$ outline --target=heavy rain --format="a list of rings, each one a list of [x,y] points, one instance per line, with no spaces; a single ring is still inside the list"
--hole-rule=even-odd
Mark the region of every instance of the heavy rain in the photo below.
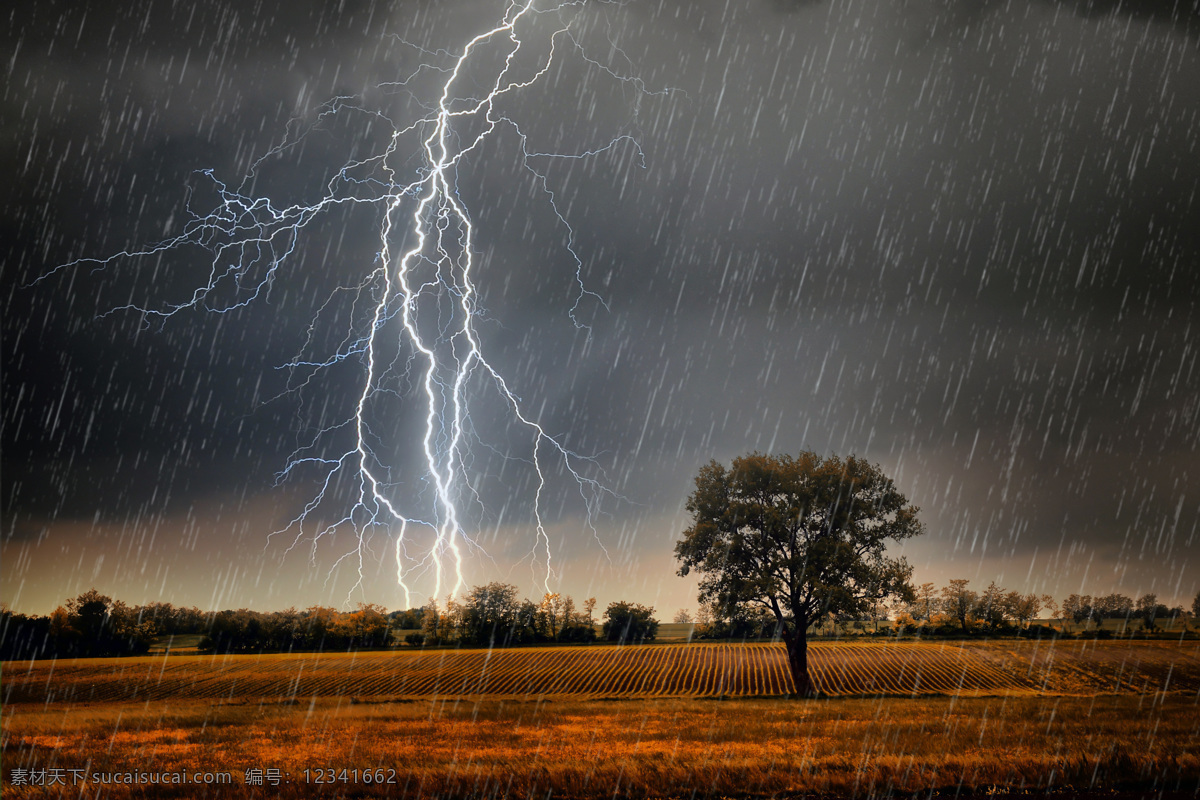
[[[891,541],[872,563],[879,595],[868,609],[860,573],[854,603],[818,596],[798,635],[891,639],[875,662],[839,672],[835,651],[809,648],[814,692],[858,705],[804,712],[782,704],[744,742],[773,739],[810,726],[830,745],[761,757],[819,777],[789,784],[731,743],[722,770],[692,761],[663,783],[607,762],[591,781],[530,772],[530,742],[512,742],[517,792],[662,794],[664,784],[734,792],[872,794],[952,786],[1099,787],[1129,741],[1068,767],[1031,753],[1029,772],[971,765],[945,780],[881,761],[847,783],[827,777],[849,738],[852,760],[905,748],[884,697],[933,693],[912,724],[1003,749],[1013,728],[1087,725],[1043,697],[1115,692],[1131,708],[1145,697],[1184,755],[1157,752],[1131,767],[1153,791],[1195,789],[1196,649],[1185,644],[1200,612],[1200,350],[1200,3],[1090,0],[702,0],[221,3],[84,3],[28,4],[5,13],[0,155],[4,165],[0,582],[6,659],[36,658],[23,684],[5,675],[5,705],[159,700],[187,731],[208,686],[243,680],[169,660],[171,624],[193,652],[371,651],[344,681],[336,664],[272,662],[248,680],[273,715],[325,708],[331,766],[366,767],[333,719],[349,698],[406,697],[391,726],[431,725],[432,762],[449,764],[475,717],[567,736],[574,710],[544,719],[543,698],[663,697],[679,706],[592,709],[625,747],[737,739],[695,697],[804,695],[790,637],[803,604],[756,616],[711,588],[715,566],[685,544],[703,520],[705,481],[730,464],[822,466],[886,481],[897,501],[870,500]],[[48,691],[47,663],[114,652],[140,636],[161,667],[156,684],[114,673]],[[498,592],[513,609],[504,644],[564,644],[557,663],[530,667],[468,623]],[[1070,650],[1062,641],[1087,634],[1119,639],[1164,634],[1182,651]],[[483,780],[433,770],[421,792],[506,795],[496,766]],[[5,713],[5,784],[41,738],[58,729],[41,718],[15,734]],[[904,636],[936,626],[950,634],[993,635],[942,662]],[[994,637],[1041,627],[1061,651]],[[251,615],[264,630],[308,632],[238,644]],[[621,667],[590,643],[619,629]],[[629,642],[658,639],[664,649],[641,661]],[[413,658],[400,689],[389,648]],[[1137,713],[1113,704],[1101,728]],[[714,647],[693,664],[679,647]],[[121,728],[97,710],[104,737]]]

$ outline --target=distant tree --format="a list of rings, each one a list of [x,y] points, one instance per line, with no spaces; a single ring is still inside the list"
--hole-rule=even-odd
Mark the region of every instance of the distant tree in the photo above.
[[[437,633],[438,641],[445,643],[458,642],[464,627],[464,606],[452,597],[448,595],[444,607],[439,614],[437,622]]]
[[[422,611],[420,632],[415,642],[410,636],[410,643],[419,643],[425,645],[435,645],[441,643],[439,636],[442,629],[441,622],[441,614],[436,599],[431,598]]]
[[[1005,615],[1017,623],[1018,627],[1027,627],[1032,620],[1036,619],[1042,607],[1043,597],[1032,593],[1023,594],[1015,590],[1006,594],[1004,599]]]
[[[771,611],[757,604],[739,603],[726,610],[713,609],[713,622],[708,638],[753,640],[768,638],[775,638],[778,632],[777,620]]]
[[[538,607],[528,599],[524,599],[519,604],[514,635],[510,641],[514,644],[537,642],[538,638]]]
[[[0,608],[0,660],[30,660],[57,654],[58,639],[51,634],[52,619],[50,617],[32,616],[14,612],[4,603]]]
[[[624,643],[650,641],[657,637],[658,622],[653,617],[654,608],[626,602],[615,602],[610,604],[606,610],[603,626],[603,635],[606,640]]]
[[[1186,612],[1183,606],[1176,606],[1168,608],[1162,605],[1159,606],[1164,617],[1168,618],[1168,628],[1173,628],[1177,620],[1181,620],[1185,619]]]
[[[139,619],[137,611],[120,601],[114,601],[94,588],[66,602],[67,621],[62,627],[64,638],[55,643],[56,652],[66,655],[100,656],[143,653],[147,651],[155,636],[155,627],[151,621]]]
[[[573,599],[567,595],[562,601],[562,621],[559,632],[559,641],[566,642],[590,642],[595,640],[596,634],[594,626],[590,620],[590,612],[577,612]]]
[[[73,627],[70,612],[64,607],[60,605],[51,613],[49,633],[55,639],[59,641],[66,641],[73,637],[78,636],[78,631]]]
[[[1122,619],[1129,619],[1132,615],[1135,605],[1132,599],[1125,595],[1117,593],[1112,593],[1105,596],[1096,598],[1094,604],[1097,618]]]
[[[688,624],[693,621],[690,612],[686,609],[680,609],[675,614],[672,621],[676,624]]]
[[[397,610],[390,612],[389,617],[392,619],[394,628],[405,630],[419,630],[421,627],[421,619],[424,612],[424,608],[412,608],[404,610]]]
[[[155,602],[135,609],[140,620],[152,622],[159,634],[200,634],[206,630],[210,615],[193,606],[188,608],[171,606],[173,604]]]
[[[887,604],[884,598],[880,597],[874,597],[869,600],[869,612],[866,616],[873,626],[873,633],[879,633],[879,621],[887,619]]]
[[[560,599],[557,612],[558,622],[558,629],[557,640],[563,642],[576,641],[586,626],[581,616],[577,611],[573,598],[568,595],[563,595]]]
[[[824,614],[820,614],[810,627],[810,630],[829,636],[837,637],[847,635],[851,629],[862,630],[863,626],[862,622],[865,617],[861,612],[830,612]]]
[[[177,633],[177,611],[170,603],[158,602],[153,602],[137,608],[137,613],[140,618],[154,623],[158,631],[164,634],[172,634]]]
[[[140,622],[147,621],[152,623],[159,634],[175,635],[200,633],[205,627],[205,614],[195,607],[188,608],[177,607],[165,602],[152,602],[134,609]]]
[[[916,627],[918,623],[917,618],[913,615],[912,610],[913,606],[909,603],[897,604],[893,610],[892,617],[893,633],[898,636],[904,634],[908,629]]]
[[[1058,619],[1060,615],[1059,606],[1052,596],[1048,594],[1042,594],[1040,600],[1042,609],[1046,611],[1051,619]]]
[[[245,609],[219,611],[210,616],[198,648],[220,653],[316,651],[331,651],[386,647],[391,644],[392,619],[380,605],[359,603],[353,612],[343,612],[331,607],[315,606],[299,611],[292,607],[279,611],[266,613]],[[120,609],[118,604],[113,616],[119,618]]]
[[[979,597],[977,593],[967,588],[969,581],[965,579],[952,579],[947,586],[941,589],[942,608],[945,614],[958,622],[963,632],[967,631],[972,620],[979,603]]]
[[[855,456],[823,458],[809,451],[795,457],[753,454],[734,459],[729,469],[714,461],[701,469],[686,506],[694,521],[674,548],[682,576],[694,569],[701,574],[700,599],[727,614],[740,604],[758,605],[770,613],[787,648],[790,669],[799,695],[811,694],[807,657],[807,629],[826,613],[861,615],[878,599],[898,595],[912,600],[911,567],[902,559],[888,559],[884,554],[886,541],[902,541],[923,532],[916,511],[877,466]]]
[[[378,605],[359,602],[354,612],[345,616],[350,635],[350,647],[355,648],[379,648],[390,644],[391,624],[385,609]]]
[[[516,633],[520,604],[516,585],[493,582],[472,589],[463,600],[463,627],[462,636],[465,642],[487,647],[506,646],[513,640]]]
[[[743,603],[723,612],[719,609],[714,609],[713,620],[708,638],[733,639],[745,641],[782,638],[775,615],[771,611],[759,605]],[[820,627],[814,623],[810,628]]]
[[[979,596],[976,609],[976,614],[990,629],[995,630],[1000,628],[1004,625],[1008,611],[1005,592],[993,580]]]
[[[1010,591],[1005,593],[1002,598],[1003,612],[1005,618],[1017,622],[1019,627],[1023,627],[1023,620],[1020,615],[1020,608],[1023,596],[1019,591]]]
[[[106,628],[109,618],[109,607],[112,602],[111,598],[101,594],[94,588],[66,602],[71,621],[71,626],[78,634],[80,652],[85,655],[101,655],[106,654],[107,633]]]
[[[1070,623],[1074,623],[1078,609],[1082,607],[1082,596],[1072,593],[1065,598],[1061,606],[1061,612],[1065,629]]]
[[[916,602],[911,604],[911,612],[916,619],[930,621],[937,609],[937,591],[934,582],[927,582],[922,584],[915,590]]]
[[[1076,624],[1084,623],[1093,618],[1094,614],[1093,598],[1089,595],[1070,594],[1063,602],[1062,611],[1065,619],[1069,619]]]
[[[1147,630],[1156,630],[1156,617],[1160,608],[1156,594],[1148,593],[1139,598],[1136,605],[1137,612]]]
[[[1200,618],[1200,593],[1199,591],[1193,600],[1191,609],[1191,613],[1194,619],[1196,618]]]
[[[114,600],[109,609],[108,636],[108,651],[117,654],[140,654],[148,651],[158,632],[155,623],[151,620],[142,618],[138,609],[131,607],[119,600]]]
[[[217,611],[210,618],[207,632],[199,643],[200,649],[221,653],[257,652],[267,649],[261,641],[262,627],[253,612],[246,609]]]
[[[566,607],[569,598],[565,600],[560,594],[546,592],[538,606],[537,621],[537,632],[539,638],[550,641],[558,641],[560,629],[569,623],[569,614]]]
[[[342,633],[337,628],[338,611],[334,608],[314,605],[304,610],[301,615],[302,624],[304,631],[306,649],[322,650],[327,649],[334,650],[343,649],[341,641]]]
[[[299,611],[294,607],[289,607],[271,614],[267,624],[267,636],[273,649],[285,652],[306,649],[307,645],[305,638],[305,626]]]

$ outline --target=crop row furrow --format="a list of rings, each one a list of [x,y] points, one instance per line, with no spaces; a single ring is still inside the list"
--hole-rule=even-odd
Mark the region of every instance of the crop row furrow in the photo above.
[[[795,692],[783,644],[696,643],[680,645],[421,652],[200,657],[183,656],[6,664],[1,696],[6,703],[138,701],[173,698],[224,699],[320,695],[379,696],[546,696],[616,697],[777,695]],[[810,677],[815,688],[826,695],[967,693],[1017,690],[1145,692],[1200,689],[1194,654],[1181,648],[1179,660],[1169,648],[1104,647],[1022,643],[1003,648],[986,644],[857,644],[820,642],[809,647]]]

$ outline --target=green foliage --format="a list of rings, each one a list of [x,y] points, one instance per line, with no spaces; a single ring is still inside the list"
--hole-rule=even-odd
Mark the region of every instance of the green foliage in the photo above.
[[[993,581],[989,585],[979,597],[975,611],[977,617],[993,631],[1004,626],[1009,614],[1009,604],[1003,590]]]
[[[0,609],[0,660],[29,660],[54,656],[58,632],[53,629],[55,621],[52,617],[29,616],[21,613],[14,613],[6,606]],[[60,607],[58,611],[63,612],[60,627],[65,621],[65,610]]]
[[[388,616],[392,621],[392,627],[398,629],[417,630],[421,628],[422,617],[424,613],[424,609],[418,608],[417,609],[397,610],[390,612]]]
[[[799,695],[810,694],[806,640],[808,627],[828,615],[858,620],[869,614],[875,615],[881,601],[894,596],[912,603],[917,598],[909,582],[912,570],[905,560],[885,557],[886,541],[903,541],[924,532],[916,511],[880,468],[854,456],[824,458],[807,450],[797,456],[753,454],[736,458],[728,469],[715,461],[701,468],[686,506],[694,521],[674,548],[681,577],[695,570],[700,574],[700,600],[728,618],[738,606],[757,606],[771,614],[788,651],[789,665]]]
[[[609,605],[605,612],[602,628],[604,638],[609,642],[630,643],[640,643],[654,640],[657,635],[659,623],[653,616],[654,608],[627,602],[614,602]]]
[[[154,602],[141,606],[138,610],[142,619],[153,623],[160,635],[169,634],[200,634],[205,630],[209,615],[195,607],[176,607],[169,603]]]
[[[1157,620],[1171,615],[1171,610],[1159,602],[1156,594],[1150,593],[1139,598],[1136,604],[1137,615],[1142,621],[1143,630],[1152,631],[1158,630]]]
[[[1098,619],[1106,618],[1113,619],[1130,619],[1135,607],[1134,601],[1126,595],[1113,593],[1105,596],[1096,598],[1094,605],[1093,616]]]
[[[380,648],[390,644],[392,621],[379,605],[359,603],[354,612],[343,612],[328,607],[314,606],[302,611],[291,608],[271,613],[263,613],[244,609],[218,612],[212,615],[205,637],[199,643],[199,649],[225,653],[254,652],[287,652],[299,650],[350,650]]]
[[[977,593],[967,588],[969,581],[962,579],[953,579],[941,590],[942,612],[958,622],[962,632],[967,632],[976,620],[976,613],[979,606],[979,597]]]
[[[778,622],[770,611],[760,606],[741,603],[731,609],[705,608],[704,621],[697,629],[696,638],[708,639],[769,640],[778,637]]]
[[[111,598],[91,589],[59,607],[48,617],[32,617],[3,610],[0,614],[0,657],[6,660],[57,657],[84,657],[140,654],[148,651],[157,632],[153,622],[143,617],[141,610]]]
[[[589,642],[595,640],[595,632],[589,617],[595,601],[591,599],[585,604],[586,613],[578,613],[570,597],[547,593],[538,605],[527,599],[519,600],[517,586],[495,582],[471,589],[461,602],[448,601],[443,610],[433,601],[422,612],[420,634],[407,634],[405,641],[413,645],[443,645],[454,644],[473,647],[505,647],[524,644],[559,642]]]
[[[870,612],[873,601],[894,595],[914,598],[908,582],[912,570],[903,559],[888,559],[884,554],[886,541],[903,541],[924,531],[913,508],[879,468],[853,456],[843,459],[804,452],[797,457],[754,454],[735,459],[729,469],[714,461],[701,469],[686,505],[694,521],[675,548],[681,576],[699,571],[701,600],[721,609],[732,609],[740,604],[758,605],[770,611],[788,634],[801,632],[820,616],[829,613],[858,615]]]
[[[491,647],[509,645],[518,635],[518,621],[520,609],[516,586],[495,582],[473,588],[465,599],[461,630],[459,636],[460,641],[465,644]]]

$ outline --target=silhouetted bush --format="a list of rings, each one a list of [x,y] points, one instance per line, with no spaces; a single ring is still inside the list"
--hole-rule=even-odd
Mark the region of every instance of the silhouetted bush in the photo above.
[[[48,617],[34,617],[13,613],[6,609],[0,610],[0,657],[7,660],[59,657],[85,657],[139,654],[147,652],[157,632],[153,623],[142,618],[139,610],[112,599],[92,589],[60,606]]]
[[[608,641],[624,643],[637,643],[651,641],[656,638],[659,622],[653,618],[654,608],[626,602],[615,602],[610,604],[606,610],[603,631],[604,638]]]

